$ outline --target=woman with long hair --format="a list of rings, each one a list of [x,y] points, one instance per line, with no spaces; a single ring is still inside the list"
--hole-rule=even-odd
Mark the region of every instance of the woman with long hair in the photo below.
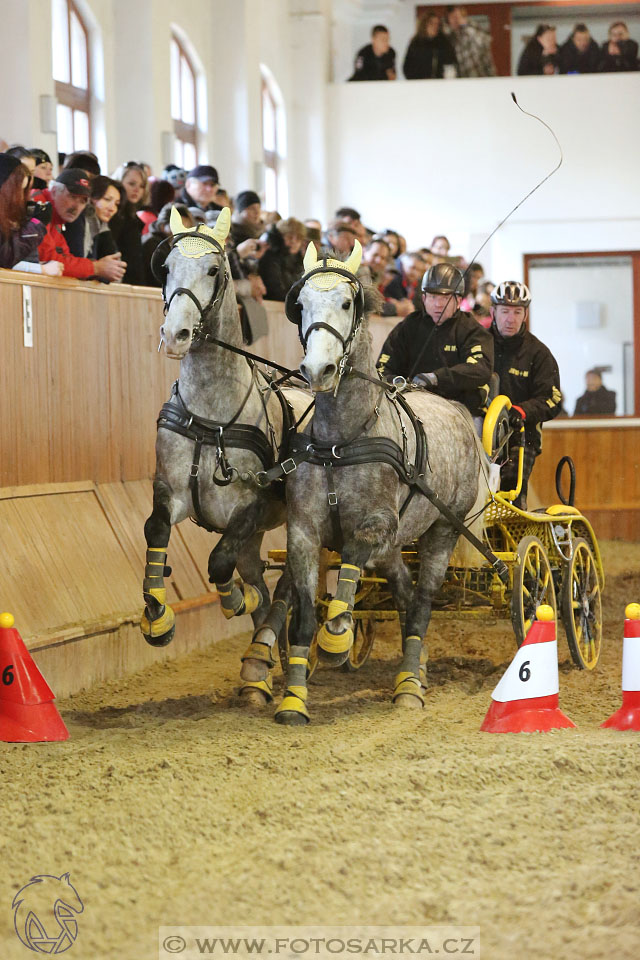
[[[122,282],[136,285],[145,285],[142,252],[142,234],[143,224],[137,215],[138,211],[148,203],[148,180],[143,166],[137,162],[131,161],[119,166],[110,179],[121,182],[124,193],[124,197],[117,213],[110,222],[110,229],[117,246],[128,266]]]
[[[406,79],[443,79],[446,66],[457,72],[457,61],[454,49],[448,38],[442,33],[440,17],[434,13],[427,13],[420,17],[415,34],[410,43],[406,53],[403,65],[403,71]]]
[[[39,264],[38,248],[46,232],[47,214],[50,218],[50,205],[44,204],[28,203],[28,195],[30,176],[29,170],[15,157],[0,152],[0,267],[9,269],[14,268],[55,276],[62,275],[63,265],[55,261]]]
[[[87,233],[87,245],[86,256],[94,260],[119,252],[116,243],[109,226],[113,218],[117,213],[121,203],[121,185],[117,182],[108,177],[100,175],[91,180],[91,201],[86,211]]]

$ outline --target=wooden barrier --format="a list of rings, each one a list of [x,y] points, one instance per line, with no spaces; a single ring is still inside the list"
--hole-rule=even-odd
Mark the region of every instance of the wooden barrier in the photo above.
[[[0,342],[2,350],[0,393],[0,532],[3,547],[0,568],[0,608],[11,610],[26,642],[42,662],[58,696],[248,629],[248,617],[226,622],[217,609],[217,598],[206,578],[207,558],[217,539],[187,521],[172,531],[168,559],[173,569],[167,593],[179,616],[175,642],[162,651],[147,647],[138,632],[144,555],[143,523],[150,511],[156,416],[180,367],[157,351],[162,312],[160,292],[154,289],[113,286],[0,271]],[[532,484],[541,503],[555,502],[554,476],[557,459],[566,452],[575,458],[578,476],[576,504],[590,517],[599,537],[640,538],[640,467],[637,455],[640,421],[617,420],[603,424],[556,423],[545,427],[543,454],[536,465]],[[294,329],[285,318],[282,303],[267,303],[268,333],[249,349],[293,369],[299,364],[301,349]],[[33,347],[23,345],[23,288],[31,287]],[[370,324],[374,350],[379,351],[396,318],[373,317]],[[282,545],[283,530],[269,535],[268,545]]]

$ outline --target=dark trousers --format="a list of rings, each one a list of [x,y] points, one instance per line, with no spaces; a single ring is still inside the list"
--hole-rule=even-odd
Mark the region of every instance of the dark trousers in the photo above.
[[[525,445],[523,463],[523,475],[521,491],[518,497],[513,501],[515,506],[527,510],[528,481],[532,471],[538,453],[533,446]],[[516,453],[516,456],[507,460],[501,468],[500,490],[510,490],[515,489],[518,476],[518,457]]]

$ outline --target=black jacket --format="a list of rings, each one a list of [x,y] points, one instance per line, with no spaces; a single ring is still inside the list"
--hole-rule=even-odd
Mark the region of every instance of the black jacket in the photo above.
[[[592,39],[589,45],[584,52],[579,51],[571,39],[569,39],[560,47],[559,54],[559,65],[561,74],[576,73],[594,73],[598,71],[601,59],[601,52],[596,42]]]
[[[615,414],[616,404],[616,393],[602,386],[595,391],[586,391],[582,396],[577,399],[574,416],[583,415],[598,415]]]
[[[349,81],[369,81],[388,80],[387,70],[395,70],[395,51],[392,47],[386,53],[379,57],[374,54],[372,44],[369,44],[359,50],[355,61],[354,72]]]
[[[414,37],[411,41],[407,50],[403,64],[403,73],[407,79],[428,79],[435,78],[442,79],[444,75],[443,69],[445,65],[458,65],[453,47],[447,37],[442,34],[432,37]]]
[[[134,213],[130,215],[118,212],[110,221],[109,226],[117,247],[122,255],[122,259],[128,264],[122,282],[135,285],[145,285],[145,274],[142,255],[142,237],[143,223]]]
[[[267,232],[266,237],[269,243],[269,247],[258,262],[259,273],[264,283],[266,290],[266,299],[271,300],[284,301],[291,286],[303,275],[303,257],[301,253],[291,254],[286,246],[282,235],[273,224]]]
[[[390,380],[395,376],[404,376],[409,382],[416,374],[434,372],[439,381],[433,392],[450,399],[458,400],[466,405],[474,415],[480,412],[487,395],[487,387],[493,368],[493,341],[491,335],[468,313],[459,311],[441,325],[437,327],[423,308],[410,314],[393,329],[385,341],[378,362],[378,370],[383,378]]]
[[[610,54],[608,51],[608,41],[602,44],[600,55],[599,71],[607,72],[637,71],[640,67],[638,59],[638,43],[633,40],[629,39],[617,43],[620,50],[620,54]]]
[[[535,37],[528,42],[519,59],[517,70],[517,75],[542,75],[545,64],[550,63],[557,67],[559,59],[559,53],[554,55],[545,55],[542,46]]]
[[[519,333],[507,338],[500,336],[494,321],[490,329],[495,344],[494,366],[500,380],[499,391],[509,397],[512,403],[522,408],[525,413],[525,436],[527,444],[539,452],[541,448],[541,424],[557,416],[561,408],[561,399],[559,372],[556,361],[548,347],[526,329],[524,324]]]

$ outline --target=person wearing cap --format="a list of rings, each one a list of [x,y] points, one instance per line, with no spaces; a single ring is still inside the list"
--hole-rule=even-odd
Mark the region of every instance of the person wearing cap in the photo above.
[[[436,263],[426,272],[422,281],[422,307],[410,314],[393,329],[383,345],[377,366],[382,379],[390,380],[399,377],[446,398],[463,402],[474,416],[480,416],[484,412],[493,365],[493,341],[491,335],[468,313],[460,311],[459,307],[464,288],[463,275],[457,267],[448,263]]]
[[[39,248],[39,257],[42,262],[53,260],[63,263],[63,275],[83,279],[96,277],[109,281],[121,281],[127,267],[119,253],[106,256],[94,261],[85,257],[74,256],[70,251],[65,236],[66,224],[74,222],[85,209],[91,193],[90,180],[83,169],[63,169],[51,183],[49,189],[42,191],[38,198],[52,203],[52,217]]]
[[[185,183],[178,201],[188,207],[198,207],[203,210],[218,210],[223,209],[215,201],[215,196],[219,182],[217,170],[213,166],[207,165],[198,165],[188,172]]]
[[[499,284],[491,293],[492,319],[490,331],[494,341],[495,370],[499,378],[499,392],[509,397],[512,404],[509,415],[512,428],[519,432],[524,424],[525,440],[522,489],[514,504],[526,510],[529,477],[542,445],[542,424],[557,416],[561,408],[561,395],[558,365],[550,350],[526,328],[531,296],[526,284],[516,281],[506,281]],[[516,487],[518,463],[517,450],[501,468],[501,489],[510,490]]]
[[[234,201],[234,208],[231,220],[231,239],[236,246],[248,239],[254,239],[259,237],[263,229],[262,220],[261,199],[255,191],[245,190],[237,194]]]

